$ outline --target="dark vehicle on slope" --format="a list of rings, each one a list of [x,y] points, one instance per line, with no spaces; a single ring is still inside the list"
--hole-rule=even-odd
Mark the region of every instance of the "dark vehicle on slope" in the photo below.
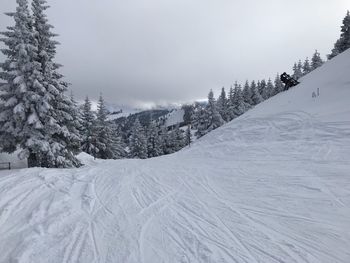
[[[290,88],[299,84],[299,82],[295,79],[289,75],[285,72],[280,76],[281,81],[285,84],[285,86],[284,90],[288,90]]]

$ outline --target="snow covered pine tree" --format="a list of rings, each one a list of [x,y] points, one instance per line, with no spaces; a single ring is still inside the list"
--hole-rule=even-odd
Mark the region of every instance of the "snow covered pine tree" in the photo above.
[[[108,111],[106,107],[105,102],[101,94],[100,96],[97,108],[97,114],[94,127],[96,136],[95,137],[95,141],[97,149],[97,153],[96,154],[97,158],[104,159],[115,159],[119,158],[118,153],[119,152],[118,147],[117,134],[114,134],[110,123],[107,121]]]
[[[264,100],[261,95],[255,82],[256,81],[252,81],[251,86],[252,95],[252,99],[253,105],[256,105],[260,103]]]
[[[82,107],[82,147],[81,145],[82,151],[83,151],[95,157],[97,156],[97,152],[98,150],[96,146],[96,130],[94,124],[95,126],[95,116],[91,109],[91,102],[87,96],[84,103]]]
[[[229,120],[228,107],[228,101],[226,95],[225,88],[223,87],[221,91],[221,93],[217,101],[217,108],[221,116],[224,121],[228,121]]]
[[[146,138],[144,129],[140,122],[138,118],[137,118],[134,123],[134,124],[130,138],[130,156],[133,158],[145,159],[148,157],[147,152],[147,138]]]
[[[334,45],[334,47],[330,55],[328,55],[328,59],[331,59],[341,53],[350,48],[350,13],[348,10],[347,13],[344,19],[343,20],[343,24],[341,27],[341,33],[340,37],[336,42]]]
[[[163,149],[163,142],[160,134],[160,130],[159,128],[153,120],[151,120],[150,123],[147,128],[147,150],[148,158],[150,158],[160,156],[164,154]]]
[[[14,152],[18,147],[21,151],[20,158],[28,158],[28,166],[55,167],[68,167],[79,166],[80,163],[75,156],[79,139],[79,132],[75,128],[70,109],[74,106],[69,97],[65,96],[66,84],[61,80],[62,76],[57,71],[59,65],[53,62],[55,56],[57,43],[51,39],[56,36],[49,31],[53,27],[48,24],[44,11],[47,7],[44,0],[32,0],[33,17],[30,14],[27,0],[17,0],[16,12],[7,14],[15,19],[15,25],[8,28],[7,32],[1,33],[6,37],[1,40],[7,48],[1,51],[7,58],[1,65],[2,70],[0,78],[7,82],[1,87],[0,124],[0,140],[2,151]]]
[[[303,76],[311,72],[311,68],[310,63],[308,57],[307,57],[304,62],[303,65],[303,69],[302,67],[303,71]]]
[[[314,70],[323,65],[324,63],[323,59],[321,58],[320,54],[316,49],[315,52],[311,60],[311,70]]]
[[[245,103],[251,106],[254,105],[252,98],[252,96],[253,94],[250,86],[248,81],[248,79],[245,83],[243,90],[243,98]]]
[[[199,116],[200,122],[197,127],[198,129],[196,134],[198,138],[199,138],[211,131],[223,125],[224,121],[221,116],[217,108],[217,104],[212,90],[211,89],[208,95],[208,102],[204,110],[199,112],[201,115]]]
[[[52,167],[66,167],[79,166],[81,165],[74,155],[80,151],[81,136],[79,131],[80,125],[74,115],[78,110],[77,106],[74,102],[71,97],[66,95],[68,83],[63,80],[63,75],[58,72],[58,69],[62,66],[54,62],[56,51],[56,45],[59,43],[51,38],[58,36],[50,31],[54,27],[49,24],[46,14],[44,13],[49,7],[46,0],[32,0],[32,7],[34,27],[34,32],[38,47],[38,62],[40,63],[46,89],[52,96],[51,104],[52,104],[51,116],[56,119],[57,123],[61,129],[55,130],[50,129],[51,136],[53,140],[52,144],[52,148],[61,149],[50,159],[54,159],[62,154],[65,158],[64,163],[57,165],[57,164]],[[48,126],[46,122],[45,124],[46,128]]]
[[[186,131],[186,135],[185,139],[186,141],[186,145],[191,146],[192,140],[191,126],[190,123],[187,127]]]
[[[283,91],[284,89],[284,87],[282,81],[281,81],[279,73],[277,73],[274,83],[274,90],[273,95],[275,95]]]

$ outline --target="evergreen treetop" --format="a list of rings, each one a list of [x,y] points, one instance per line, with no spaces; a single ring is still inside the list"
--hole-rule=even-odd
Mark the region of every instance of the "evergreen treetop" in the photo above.
[[[316,49],[315,52],[311,60],[311,69],[314,70],[323,65],[324,62],[321,57],[319,52]]]
[[[346,15],[343,20],[343,22],[341,28],[341,33],[340,37],[336,42],[334,45],[334,49],[333,47],[331,54],[328,55],[328,59],[331,59],[341,53],[350,48],[350,14],[349,10],[348,10]]]

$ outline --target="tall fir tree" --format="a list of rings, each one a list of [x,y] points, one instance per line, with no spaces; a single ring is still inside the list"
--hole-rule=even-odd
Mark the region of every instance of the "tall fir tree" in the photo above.
[[[161,125],[159,128],[159,138],[162,146],[162,150],[161,151],[163,156],[164,153],[164,155],[172,153],[170,148],[169,150],[168,146],[170,145],[170,137],[166,126],[165,125]]]
[[[198,127],[200,123],[201,119],[200,120],[201,113],[199,113],[203,110],[203,106],[200,103],[196,102],[195,101],[193,108],[191,119],[191,125],[193,128],[194,129],[198,129]]]
[[[343,24],[341,28],[341,35],[340,40],[339,49],[341,53],[350,48],[350,14],[349,10],[348,10],[346,15],[343,20]]]
[[[98,149],[96,140],[97,140],[95,124],[95,116],[91,109],[92,105],[91,102],[87,96],[82,107],[82,147],[81,145],[82,151],[83,151],[87,153],[96,157],[97,157]]]
[[[41,89],[44,90],[39,82],[39,77],[40,65],[34,61],[37,53],[35,39],[33,33],[31,18],[29,12],[27,0],[17,0],[17,5],[16,12],[6,14],[15,20],[15,25],[7,28],[9,31],[0,33],[5,37],[0,40],[5,44],[6,48],[1,50],[7,59],[0,64],[2,71],[0,74],[0,78],[7,82],[1,86],[0,99],[0,142],[1,150],[11,153],[17,149],[19,143],[20,147],[27,148],[26,145],[32,144],[29,140],[33,132],[44,140],[43,123],[37,117],[31,119],[29,124],[28,114],[32,115],[34,110],[32,105],[36,105],[36,99],[41,97],[38,93]],[[36,98],[26,97],[29,89]],[[24,151],[22,155],[28,155]],[[31,148],[36,148],[34,144]],[[38,151],[41,147],[37,146]]]
[[[252,106],[253,104],[254,106],[254,103],[252,99],[252,91],[248,81],[248,79],[245,83],[243,90],[243,98],[245,103]]]
[[[65,95],[66,85],[62,80],[62,76],[57,72],[58,66],[54,61],[57,43],[51,39],[54,35],[50,32],[51,28],[43,11],[47,8],[44,1],[32,1],[33,17],[29,14],[28,2],[24,0],[17,0],[17,12],[8,14],[15,19],[15,26],[9,27],[7,32],[1,33],[6,37],[2,40],[7,47],[3,52],[8,59],[1,66],[2,70],[0,77],[6,81],[6,85],[2,86],[1,98],[3,102],[0,107],[1,115],[0,119],[1,133],[1,141],[7,140],[2,149],[12,153],[18,146],[21,150],[21,157],[28,157],[28,166],[55,167],[68,167],[79,166],[80,162],[75,156],[79,142],[79,132],[75,126],[71,111],[73,104],[69,97]]]
[[[191,146],[192,140],[192,138],[191,125],[188,125],[186,131],[186,135],[185,139],[186,145]]]
[[[341,53],[340,51],[341,41],[340,39],[339,39],[335,42],[334,47],[331,52],[331,54],[327,55],[327,57],[329,60],[335,57]]]
[[[221,91],[221,93],[217,101],[217,107],[219,112],[221,116],[224,121],[228,121],[228,100],[226,94],[224,86]]]
[[[234,96],[234,89],[231,85],[228,96],[228,104],[232,104],[232,103]]]
[[[301,60],[299,60],[297,65],[298,71],[298,75],[299,73],[298,79],[300,79],[303,75],[303,64]]]
[[[266,88],[267,97],[269,98],[273,96],[274,96],[274,94],[275,88],[273,83],[271,79],[269,77]]]
[[[93,132],[96,134],[95,138],[95,144],[97,148],[97,157],[101,159],[115,159],[120,158],[119,153],[120,155],[120,150],[118,144],[119,139],[117,134],[115,134],[111,124],[107,119],[108,117],[108,111],[104,100],[101,94],[97,106],[97,111],[96,118],[94,126],[95,131]]]
[[[227,107],[227,115],[228,121],[231,121],[234,117],[231,110],[233,106],[234,96],[234,89],[232,85],[229,90],[228,96]]]
[[[215,100],[213,91],[211,89],[208,95],[208,102],[205,108],[201,113],[200,117],[199,115],[200,123],[198,126],[197,135],[198,138],[219,127],[224,124],[224,121],[221,116],[217,108],[216,100]]]
[[[296,75],[297,69],[297,63],[294,63],[293,67],[292,71],[293,70],[292,78],[293,77],[295,80],[296,78],[297,73]]]
[[[261,80],[258,86],[258,89],[260,94],[264,101],[265,100],[268,98],[268,94],[266,89],[267,85],[265,80],[263,80],[265,79]]]
[[[275,95],[283,91],[284,89],[284,87],[282,81],[281,81],[279,73],[277,73],[274,83],[274,95]]]
[[[334,45],[334,49],[333,47],[331,54],[328,55],[328,59],[331,59],[341,53],[350,48],[350,13],[348,10],[347,13],[343,20],[343,23],[341,27],[341,33],[340,37],[336,42]]]
[[[197,138],[201,137],[206,134],[207,120],[207,113],[204,106],[199,103],[195,103],[195,105],[193,113],[192,122],[191,124],[194,129],[197,130],[195,134],[197,137]]]
[[[298,63],[294,63],[293,69],[293,73],[292,77],[297,80],[302,77],[303,73],[302,72],[302,64],[300,60],[299,61]]]
[[[145,159],[148,157],[147,150],[147,140],[146,136],[145,131],[138,118],[137,117],[132,128],[130,139],[130,156],[133,158]]]
[[[112,146],[114,155],[113,158],[116,159],[120,159],[125,158],[127,157],[126,146],[125,142],[123,141],[121,133],[120,126],[114,123],[109,123],[110,127],[110,128],[112,131],[113,136],[112,141]]]
[[[255,81],[252,81],[251,86],[252,93],[252,97],[253,105],[256,105],[260,103],[264,100],[261,95],[259,91],[258,87],[255,83]]]
[[[235,94],[234,98],[233,107],[231,110],[233,114],[234,118],[238,117],[250,109],[251,105],[247,104],[244,99],[242,89],[240,85],[239,85],[235,87]]]
[[[72,120],[71,125],[73,126],[69,128],[69,130],[76,129],[76,133],[77,133],[79,137],[79,141],[75,141],[71,143],[76,143],[76,145],[74,147],[76,150],[77,148],[76,153],[79,153],[81,150],[82,136],[83,122],[82,117],[82,113],[77,101],[76,101],[74,97],[73,92],[71,92],[70,99],[72,103],[71,112]]]
[[[190,104],[186,105],[187,104],[183,105],[182,105],[181,109],[184,111],[184,115],[183,120],[184,120],[184,124],[188,125],[189,124],[192,122],[192,118],[191,120],[193,114],[194,106]]]
[[[323,65],[324,62],[321,57],[319,52],[316,50],[311,60],[311,70],[314,70]]]
[[[235,114],[236,101],[237,92],[239,88],[239,85],[237,81],[236,81],[233,86],[233,87],[230,88],[229,96],[228,107],[228,112],[229,120],[232,120],[237,117]]]
[[[33,20],[34,24],[33,28],[37,46],[37,62],[40,63],[43,82],[43,84],[47,91],[47,93],[51,93],[51,98],[50,102],[52,106],[51,115],[62,129],[56,130],[49,129],[47,132],[51,133],[51,146],[57,153],[53,153],[51,158],[54,164],[48,164],[55,167],[73,166],[69,164],[72,163],[76,166],[79,165],[78,160],[71,154],[78,151],[78,146],[80,141],[79,124],[76,125],[74,117],[71,113],[75,111],[75,106],[70,97],[66,95],[68,84],[63,79],[63,75],[58,72],[58,69],[62,66],[55,62],[56,50],[56,46],[60,43],[53,39],[57,35],[51,32],[53,26],[49,24],[45,10],[49,8],[46,0],[33,0],[32,2]],[[66,156],[66,164],[61,164],[57,165],[56,159],[61,155]],[[56,150],[60,149],[60,153]]]
[[[311,68],[310,63],[308,57],[307,57],[304,62],[303,64],[302,71],[303,75],[305,75],[311,72]]]
[[[154,121],[151,121],[147,128],[147,152],[148,158],[150,158],[160,156],[164,154],[163,149],[163,145],[162,139],[160,135],[160,130],[157,126]]]
[[[206,110],[208,113],[209,120],[208,118],[209,123],[208,128],[209,130],[213,130],[219,127],[224,124],[224,122],[220,114],[219,114],[216,104],[217,106],[215,99],[213,91],[211,90],[208,95],[208,103],[206,107]]]
[[[167,131],[167,136],[165,138],[165,153],[167,154],[171,154],[175,152],[176,152],[176,140],[175,127],[173,127],[168,133]]]
[[[176,152],[180,150],[184,147],[185,147],[186,143],[184,133],[180,128],[178,124],[173,131],[174,136],[173,134],[174,144],[173,142],[174,147],[173,151]]]

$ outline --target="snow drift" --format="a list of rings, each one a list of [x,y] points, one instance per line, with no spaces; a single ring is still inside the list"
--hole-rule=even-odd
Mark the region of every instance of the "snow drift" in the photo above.
[[[71,170],[25,169],[18,171],[0,171],[0,262],[151,262],[326,262],[350,262],[350,96],[350,51],[347,51],[302,79],[301,84],[266,101],[244,115],[198,140],[192,147],[172,155],[148,160],[95,161],[90,158],[85,167]]]

